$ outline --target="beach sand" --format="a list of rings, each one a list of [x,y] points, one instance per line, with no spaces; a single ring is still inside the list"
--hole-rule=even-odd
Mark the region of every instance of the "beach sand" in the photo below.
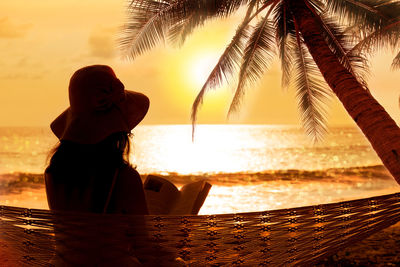
[[[366,239],[351,246],[324,260],[320,262],[317,266],[400,266],[400,222],[375,234]]]

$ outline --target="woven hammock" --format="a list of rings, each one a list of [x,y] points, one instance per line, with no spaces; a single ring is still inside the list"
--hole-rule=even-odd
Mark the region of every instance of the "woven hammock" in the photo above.
[[[376,197],[336,203],[270,211],[219,215],[167,216],[146,215],[146,216],[83,214],[0,206],[0,266],[47,266],[51,263],[57,266],[136,266],[139,262],[145,266],[210,266],[235,265],[252,266],[311,265],[349,245],[400,221],[400,193]]]

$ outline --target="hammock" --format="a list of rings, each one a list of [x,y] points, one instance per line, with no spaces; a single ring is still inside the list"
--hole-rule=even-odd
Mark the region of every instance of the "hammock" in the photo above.
[[[237,265],[252,266],[311,265],[349,245],[400,221],[400,193],[375,197],[322,205],[258,212],[214,215],[184,216],[161,216],[149,215],[145,216],[85,214],[0,206],[0,266],[49,266],[50,262],[62,267],[61,261],[67,266],[85,262],[93,266],[110,266],[112,262],[129,258],[132,263],[136,258],[145,266],[208,266]]]

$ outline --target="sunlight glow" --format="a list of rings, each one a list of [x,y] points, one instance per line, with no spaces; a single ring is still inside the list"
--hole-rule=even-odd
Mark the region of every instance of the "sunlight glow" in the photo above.
[[[198,56],[192,60],[190,62],[191,65],[188,70],[189,72],[188,79],[190,79],[191,83],[196,89],[201,88],[206,81],[208,77],[218,61],[218,55],[211,53],[205,53],[203,54]]]

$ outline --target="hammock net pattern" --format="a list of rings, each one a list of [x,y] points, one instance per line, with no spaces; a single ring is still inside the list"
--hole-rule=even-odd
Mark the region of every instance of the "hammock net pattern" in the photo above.
[[[313,206],[257,212],[232,214],[176,216],[168,215],[157,216],[153,215],[137,216],[110,214],[82,214],[44,210],[19,208],[7,206],[0,206],[0,266],[48,266],[52,264],[59,266],[136,266],[140,263],[145,266],[221,266],[225,265],[260,266],[311,265],[347,246],[400,221],[400,193],[377,197]]]

